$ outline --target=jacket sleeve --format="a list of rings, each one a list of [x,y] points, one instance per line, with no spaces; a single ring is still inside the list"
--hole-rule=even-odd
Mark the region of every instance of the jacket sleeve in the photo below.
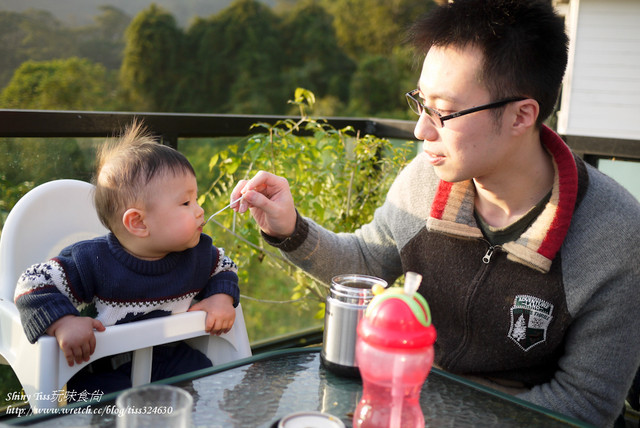
[[[398,250],[394,241],[386,227],[383,219],[379,218],[361,228],[354,233],[334,233],[322,227],[309,218],[305,218],[298,215],[294,234],[282,242],[263,234],[266,241],[271,245],[280,249],[283,255],[294,264],[310,274],[319,281],[329,284],[333,276],[352,273],[366,274],[381,278],[391,284],[403,273]],[[382,216],[383,207],[376,212],[377,216]]]
[[[640,363],[640,258],[640,206],[634,198],[611,180],[598,172],[590,169],[589,189],[575,214],[561,253],[566,297],[569,311],[574,318],[565,340],[565,351],[559,362],[554,378],[548,383],[534,387],[531,391],[524,394],[522,398],[551,409],[588,421],[597,426],[611,426],[622,410],[627,393]]]
[[[570,327],[565,340],[565,352],[558,362],[558,368],[550,382],[536,386],[519,397],[542,406],[589,422],[597,426],[613,426],[614,421],[623,410],[624,402],[640,362],[640,318],[637,288],[638,282],[625,284],[613,279],[607,287],[603,287],[585,303]],[[630,290],[632,286],[636,291],[629,293],[625,289]]]
[[[19,311],[21,320],[26,336],[31,343],[35,343],[39,337],[45,334],[47,328],[58,319],[66,315],[79,315],[78,311],[70,299],[65,293],[67,281],[64,268],[53,258],[46,263],[36,264],[27,269],[19,278],[15,291],[14,300]]]
[[[439,180],[425,162],[424,156],[417,156],[398,176],[387,193],[385,203],[375,211],[372,221],[352,233],[334,233],[322,227],[313,221],[298,214],[294,234],[282,242],[262,234],[266,241],[271,245],[279,248],[286,258],[319,280],[328,284],[334,275],[353,273],[367,274],[381,278],[392,284],[403,273],[400,252],[406,243],[421,229],[425,227],[425,221],[429,213],[429,207]]]

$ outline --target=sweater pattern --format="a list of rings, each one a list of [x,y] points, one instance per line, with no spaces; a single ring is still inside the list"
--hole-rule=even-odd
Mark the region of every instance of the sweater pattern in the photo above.
[[[183,312],[188,310],[194,298],[205,298],[218,293],[230,294],[237,306],[239,295],[237,269],[236,264],[224,254],[224,250],[214,247],[209,237],[202,234],[200,242],[196,247],[177,253],[171,253],[162,259],[155,261],[141,260],[126,252],[113,234],[91,240],[78,242],[66,248],[56,257],[46,262],[33,265],[22,274],[17,284],[15,298],[27,337],[33,342],[44,333],[51,323],[65,315],[79,315],[79,311],[92,304],[98,314],[94,316],[106,326],[147,318]]]

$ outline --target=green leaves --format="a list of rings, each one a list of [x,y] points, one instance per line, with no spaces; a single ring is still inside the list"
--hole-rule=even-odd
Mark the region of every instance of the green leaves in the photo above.
[[[393,144],[388,140],[369,135],[360,136],[352,127],[336,129],[320,118],[313,118],[306,114],[316,100],[312,91],[297,87],[291,102],[299,107],[301,118],[281,120],[274,123],[256,123],[253,127],[256,133],[248,138],[244,145],[230,146],[228,150],[216,154],[210,159],[209,167],[218,173],[206,196],[214,201],[220,196],[227,197],[239,179],[251,179],[260,169],[288,178],[296,206],[301,215],[310,217],[327,228],[339,232],[351,232],[372,219],[374,211],[382,202],[393,179],[415,153],[409,143]],[[292,299],[312,295],[319,304],[325,301],[325,287],[296,268],[292,268],[271,247],[265,249],[255,222],[248,216],[226,216],[219,219],[221,225],[234,233],[239,241],[234,257],[241,271],[247,269],[259,259],[265,270],[275,266],[281,270],[290,269],[295,286],[291,287]]]
[[[17,69],[9,83],[0,94],[0,108],[43,109],[96,110],[109,106],[109,89],[113,90],[115,86],[109,74],[103,66],[84,59],[73,57],[72,58],[38,62],[30,61],[25,62]]]
[[[315,95],[311,91],[298,87],[295,91],[294,96],[294,100],[288,102],[296,105],[300,108],[301,117],[305,115],[305,107],[313,108],[315,101]]]
[[[180,95],[177,87],[182,73],[182,62],[179,56],[184,43],[184,36],[173,16],[163,9],[152,3],[150,6],[135,17],[126,31],[127,37],[122,66],[120,70],[120,83],[129,103],[137,110],[158,111],[176,111]]]

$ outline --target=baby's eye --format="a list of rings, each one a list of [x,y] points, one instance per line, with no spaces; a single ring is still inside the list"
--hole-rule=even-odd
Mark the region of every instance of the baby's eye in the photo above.
[[[185,202],[181,205],[188,206],[189,206],[190,202],[191,201],[187,201]]]

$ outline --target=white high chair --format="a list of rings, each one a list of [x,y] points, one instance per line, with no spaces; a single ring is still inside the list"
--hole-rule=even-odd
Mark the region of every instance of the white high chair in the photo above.
[[[29,343],[23,330],[18,311],[13,300],[16,283],[21,273],[34,263],[43,262],[56,255],[66,246],[80,240],[106,234],[107,230],[100,222],[94,209],[91,183],[74,180],[56,180],[38,186],[29,192],[17,203],[8,216],[0,238],[0,363],[9,364],[16,374],[33,410],[58,406],[57,400],[50,398],[56,391],[60,391],[71,377],[90,362],[106,356],[133,351],[132,382],[134,386],[150,382],[152,346],[183,340],[206,354],[214,366],[252,356],[241,306],[237,306],[235,323],[229,333],[214,337],[204,331],[205,312],[197,311],[107,327],[105,332],[96,332],[97,345],[90,361],[69,367],[55,339],[50,336],[43,336],[34,344]]]

